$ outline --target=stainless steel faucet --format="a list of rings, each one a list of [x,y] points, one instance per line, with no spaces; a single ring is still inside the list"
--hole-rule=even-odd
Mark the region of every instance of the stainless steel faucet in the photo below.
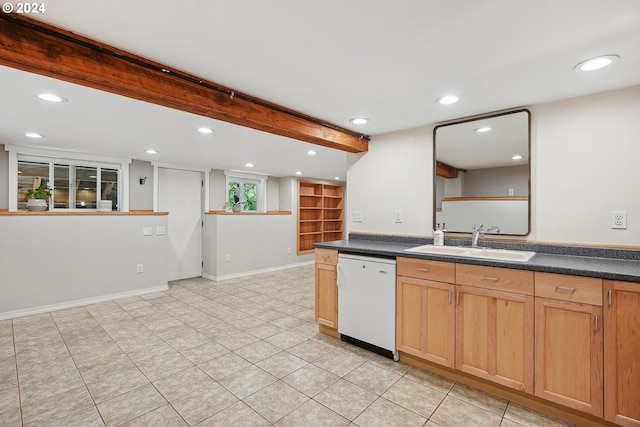
[[[496,226],[495,225],[490,227],[486,230],[483,229],[483,224],[479,224],[481,225],[476,229],[476,227],[474,223],[473,228],[471,244],[472,247],[477,247],[477,246],[479,239],[484,238],[485,234],[492,231],[496,231],[498,233],[500,232],[500,228]]]

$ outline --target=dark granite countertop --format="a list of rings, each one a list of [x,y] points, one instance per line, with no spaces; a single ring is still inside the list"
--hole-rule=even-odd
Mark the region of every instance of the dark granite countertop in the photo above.
[[[535,256],[526,262],[483,259],[449,255],[437,255],[406,252],[405,249],[433,243],[433,239],[398,236],[351,234],[347,240],[319,243],[313,245],[318,248],[334,249],[346,253],[384,257],[402,257],[423,259],[535,271],[577,275],[607,279],[640,282],[640,250],[578,246],[570,246],[490,241],[482,241],[482,246],[500,249],[525,250],[537,252]],[[469,246],[469,240],[446,239],[446,246]]]

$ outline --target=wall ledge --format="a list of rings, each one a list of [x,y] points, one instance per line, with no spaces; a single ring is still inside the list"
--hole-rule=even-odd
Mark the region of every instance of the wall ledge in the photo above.
[[[207,215],[241,215],[239,216],[246,215],[290,215],[293,213],[290,211],[276,211],[256,212],[250,211],[252,212],[230,212],[222,210],[211,210],[204,213]]]
[[[6,209],[0,209],[0,216],[112,216],[155,215],[168,215],[170,212],[162,212],[144,211],[140,210],[125,212],[109,212],[87,211],[47,211],[37,212],[23,211],[11,212]]]

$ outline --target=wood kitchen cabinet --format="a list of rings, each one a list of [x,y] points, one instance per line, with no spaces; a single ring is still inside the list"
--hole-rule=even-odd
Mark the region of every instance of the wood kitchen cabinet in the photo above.
[[[533,272],[491,267],[456,264],[456,358],[455,369],[522,391],[533,393],[534,386],[533,377],[534,300],[533,293]]]
[[[535,272],[535,329],[536,333],[535,350],[535,395],[598,417],[603,417],[603,330],[602,307],[602,279],[549,273]]]
[[[604,406],[604,418],[621,426],[640,426],[640,284],[620,281],[604,280],[604,287],[604,370]]]
[[[454,364],[455,336],[455,307],[453,303],[455,288],[453,284],[455,280],[455,264],[443,262],[402,258],[397,258],[397,315],[396,346],[398,350],[402,351],[429,361],[453,368]]]
[[[338,301],[337,278],[337,271],[338,251],[325,249],[315,249],[315,320],[320,324],[336,330],[337,334],[338,320]]]

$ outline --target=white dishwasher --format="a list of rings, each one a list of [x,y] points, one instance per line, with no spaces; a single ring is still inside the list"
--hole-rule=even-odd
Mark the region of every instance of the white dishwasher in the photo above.
[[[396,260],[392,259],[345,254],[338,254],[338,331],[342,336],[343,341],[349,342],[394,359],[398,360],[396,349]]]

